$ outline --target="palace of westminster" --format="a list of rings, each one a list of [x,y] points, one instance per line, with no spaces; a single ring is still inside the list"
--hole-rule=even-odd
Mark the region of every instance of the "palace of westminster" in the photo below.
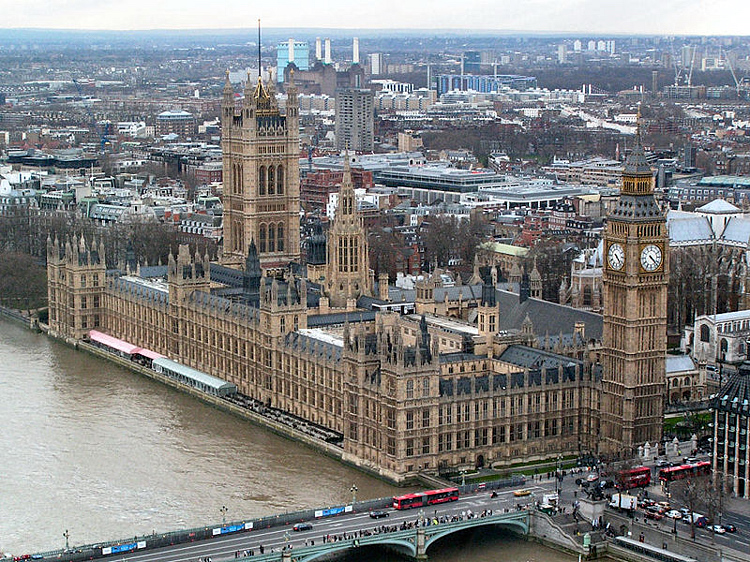
[[[541,279],[535,270],[512,287],[497,284],[497,272],[476,270],[469,282],[444,287],[439,269],[410,292],[389,287],[387,275],[375,279],[369,267],[366,232],[357,208],[347,156],[337,212],[326,237],[319,233],[307,240],[306,264],[300,264],[299,118],[296,86],[289,84],[286,111],[281,113],[270,85],[248,83],[240,104],[227,78],[222,105],[224,240],[220,264],[181,247],[166,266],[106,265],[103,246],[90,240],[48,241],[49,322],[51,334],[79,341],[93,328],[235,384],[241,394],[340,434],[344,460],[398,483],[424,473],[449,472],[484,466],[509,467],[518,463],[590,453],[615,456],[633,454],[638,446],[661,441],[664,404],[668,273],[669,267],[666,220],[654,198],[652,174],[639,142],[626,162],[620,201],[610,215],[604,236],[603,316],[541,300]]]

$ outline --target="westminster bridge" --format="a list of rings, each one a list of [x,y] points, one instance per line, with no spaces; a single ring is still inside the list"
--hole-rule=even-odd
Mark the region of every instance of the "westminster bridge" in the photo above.
[[[508,531],[524,536],[535,536],[534,519],[547,519],[545,515],[532,509],[536,500],[549,491],[543,482],[529,487],[530,495],[517,497],[511,489],[492,489],[471,485],[463,486],[459,500],[410,510],[395,510],[390,507],[391,498],[384,498],[329,508],[281,514],[250,521],[235,521],[169,533],[161,533],[37,554],[34,558],[74,561],[96,559],[129,562],[198,562],[233,560],[260,562],[306,562],[321,559],[337,552],[376,548],[386,549],[416,560],[426,559],[429,551],[438,548],[440,540],[456,533],[482,527]],[[576,550],[577,544],[572,539],[567,550]],[[545,523],[544,534],[549,529]]]

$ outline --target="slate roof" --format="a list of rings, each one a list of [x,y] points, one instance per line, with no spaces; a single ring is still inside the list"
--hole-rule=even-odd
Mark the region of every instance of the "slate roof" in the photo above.
[[[140,277],[145,278],[154,278],[158,277],[162,278],[166,278],[168,273],[168,266],[164,265],[159,266],[141,266],[139,270]]]
[[[135,282],[125,277],[114,277],[112,283],[115,290],[126,292],[143,299],[165,304],[168,303],[169,297],[168,292],[155,286]]]
[[[314,354],[327,360],[339,361],[341,357],[343,347],[327,340],[315,338],[311,335],[298,332],[291,332],[285,336],[285,342],[286,346],[297,351],[310,354]]]
[[[357,312],[346,312],[308,316],[307,324],[309,328],[343,324],[347,322],[351,323],[356,322],[363,322],[374,321],[376,316],[376,311],[359,311]]]
[[[470,353],[462,352],[453,352],[449,353],[441,353],[439,357],[439,363],[446,363],[461,362],[473,360],[486,358],[486,355],[478,355]]]
[[[667,224],[670,241],[670,243],[675,244],[689,242],[705,242],[713,240],[713,233],[710,222],[706,217],[696,216],[694,215],[689,218],[672,219],[670,214]]]
[[[750,241],[750,219],[748,219],[737,217],[733,217],[728,222],[720,239],[730,242],[741,244],[748,244]]]
[[[627,157],[623,171],[623,174],[651,174],[652,172],[651,168],[647,161],[644,150],[640,142],[640,137],[639,137],[633,149]]]
[[[714,200],[696,209],[696,212],[700,212],[717,214],[732,213],[741,213],[740,209],[723,199],[714,199]]]
[[[744,416],[750,415],[750,362],[745,361],[737,370],[728,381],[714,397],[711,402],[711,406],[720,411],[727,411],[739,413]]]
[[[548,333],[551,335],[568,334],[572,333],[576,322],[581,320],[585,325],[585,336],[587,340],[601,340],[603,323],[602,315],[546,301],[530,298],[520,304],[519,295],[505,291],[497,291],[496,295],[499,308],[498,323],[498,331],[520,329],[527,315],[531,320],[536,334]]]
[[[534,369],[554,369],[560,366],[583,366],[583,362],[572,358],[547,351],[520,345],[509,346],[500,356],[498,360],[525,368]]]
[[[666,360],[666,373],[675,373],[695,370],[696,367],[691,357],[687,355],[679,355],[675,356],[671,355],[667,355]]]

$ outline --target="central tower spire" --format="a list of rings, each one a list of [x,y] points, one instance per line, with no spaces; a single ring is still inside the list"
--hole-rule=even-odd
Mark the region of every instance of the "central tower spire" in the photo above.
[[[369,265],[367,239],[362,219],[358,210],[355,192],[351,177],[351,171],[348,150],[344,157],[344,168],[335,217],[329,233],[328,248],[328,273],[325,287],[331,306],[339,308],[347,307],[361,295],[369,294]]]

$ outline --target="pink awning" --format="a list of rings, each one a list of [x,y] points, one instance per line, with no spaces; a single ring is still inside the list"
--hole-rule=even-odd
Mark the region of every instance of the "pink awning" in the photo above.
[[[90,339],[95,342],[108,347],[122,352],[131,355],[139,349],[138,347],[126,342],[95,330],[90,330],[89,335]]]
[[[132,353],[136,353],[145,357],[151,359],[163,358],[164,356],[148,349],[144,348],[138,348]]]

